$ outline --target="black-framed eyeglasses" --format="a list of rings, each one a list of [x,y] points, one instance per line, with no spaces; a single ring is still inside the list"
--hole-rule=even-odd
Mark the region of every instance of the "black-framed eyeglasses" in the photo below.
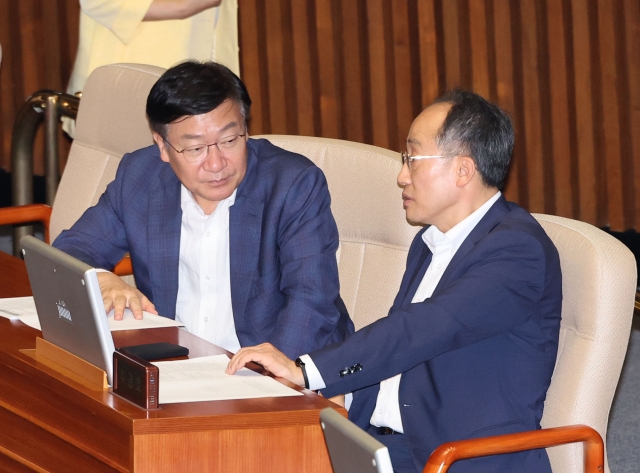
[[[167,139],[163,140],[178,153],[182,154],[187,162],[192,163],[199,163],[205,160],[209,154],[209,148],[212,146],[216,146],[223,155],[229,154],[238,149],[242,141],[241,138],[246,137],[246,132],[243,134],[237,134],[231,135],[221,138],[218,142],[210,144],[203,144],[195,145],[179,150],[172,145]]]
[[[437,158],[444,158],[448,156],[444,155],[428,155],[410,156],[408,152],[405,151],[401,152],[402,164],[406,164],[411,171],[413,162],[417,160]]]

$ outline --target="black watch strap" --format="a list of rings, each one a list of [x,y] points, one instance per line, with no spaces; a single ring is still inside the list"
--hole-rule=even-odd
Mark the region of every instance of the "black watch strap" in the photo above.
[[[307,374],[305,364],[301,359],[302,358],[297,358],[295,361],[296,366],[301,368],[304,380],[304,387],[309,390],[309,383]]]

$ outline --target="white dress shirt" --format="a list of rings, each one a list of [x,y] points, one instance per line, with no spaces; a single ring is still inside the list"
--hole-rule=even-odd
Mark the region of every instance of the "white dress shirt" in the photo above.
[[[431,296],[447,267],[457,251],[467,237],[502,194],[498,192],[471,214],[444,234],[433,225],[423,233],[422,238],[432,253],[432,259],[422,280],[412,299],[412,303],[420,303]],[[401,418],[398,394],[400,382],[402,374],[381,381],[375,409],[370,420],[372,425],[380,427],[388,427],[398,432],[404,432]],[[303,355],[301,358],[304,362],[311,389],[321,389],[326,386],[316,366],[308,355]]]
[[[181,185],[181,199],[182,217],[179,260],[179,282],[176,307],[176,320],[183,322],[188,331],[233,353],[240,349],[240,344],[236,333],[231,302],[229,242],[229,209],[235,203],[236,191],[229,197],[219,202],[214,212],[207,216],[185,187]]]

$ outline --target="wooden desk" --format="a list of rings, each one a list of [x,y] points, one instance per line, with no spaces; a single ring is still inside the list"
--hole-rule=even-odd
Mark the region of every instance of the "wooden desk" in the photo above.
[[[30,286],[24,262],[20,259],[9,255],[0,251],[0,298],[10,297],[31,296],[31,291]]]
[[[106,391],[92,391],[62,376],[18,351],[35,347],[35,338],[42,333],[19,322],[0,318],[0,471],[25,472],[217,472],[330,472],[331,468],[319,423],[319,410],[334,404],[306,390],[304,396],[247,400],[168,404],[155,411],[145,411]],[[190,347],[190,357],[224,353],[221,349],[180,329],[165,328],[148,330],[113,332],[116,347],[162,340]],[[0,297],[31,295],[24,265],[19,259],[0,253]]]

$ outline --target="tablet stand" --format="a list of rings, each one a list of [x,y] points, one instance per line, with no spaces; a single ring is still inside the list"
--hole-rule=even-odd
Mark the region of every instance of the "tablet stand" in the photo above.
[[[92,364],[61,348],[39,337],[36,340],[36,348],[20,350],[23,353],[33,358],[37,361],[43,364],[78,383],[93,390],[105,390],[109,388],[106,372]]]

